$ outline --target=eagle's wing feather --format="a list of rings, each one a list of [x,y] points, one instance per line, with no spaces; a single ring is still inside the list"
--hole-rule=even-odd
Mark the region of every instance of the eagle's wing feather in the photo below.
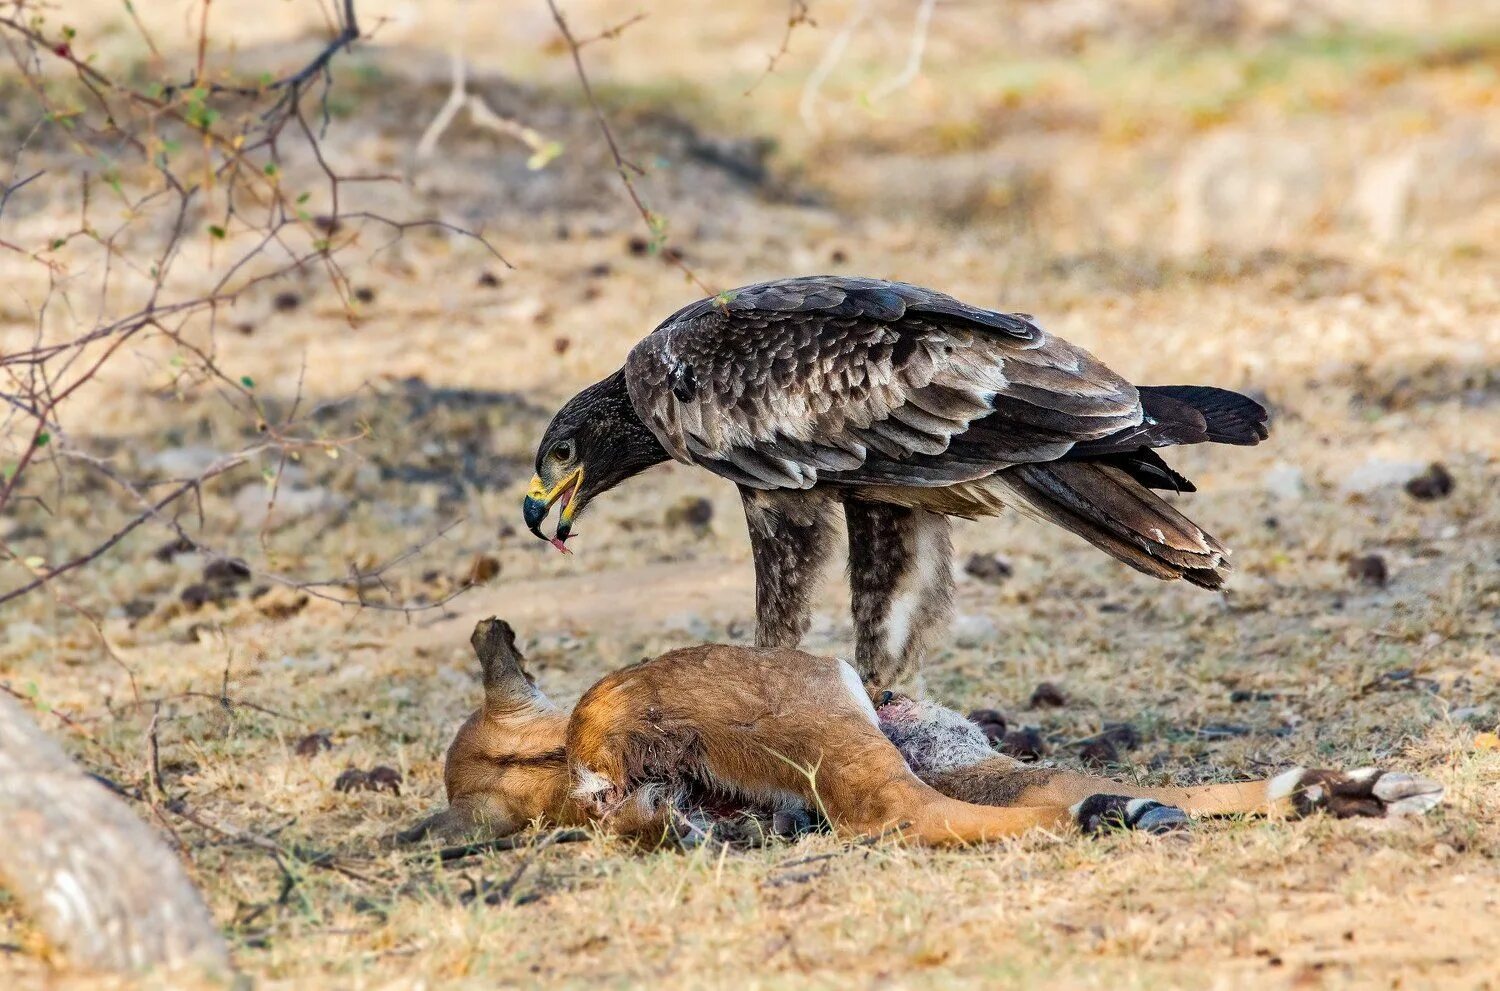
[[[1024,315],[989,312],[919,287],[870,279],[816,277],[761,284],[693,304],[674,314],[630,352],[625,375],[635,409],[673,456],[754,488],[809,488],[820,481],[931,486],[978,478],[1014,464],[1055,460],[1074,446],[1142,423],[1138,390],[1083,351],[1049,334]]]

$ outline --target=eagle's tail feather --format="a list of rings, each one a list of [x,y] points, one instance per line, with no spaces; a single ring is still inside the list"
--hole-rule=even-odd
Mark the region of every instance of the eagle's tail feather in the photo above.
[[[1156,405],[1169,406],[1179,404],[1189,407],[1204,418],[1206,441],[1213,443],[1252,446],[1269,437],[1267,410],[1257,400],[1229,390],[1208,386],[1144,386],[1139,388],[1143,406],[1149,416]]]
[[[1206,589],[1221,588],[1229,570],[1226,547],[1118,467],[1098,462],[1079,461],[1018,465],[996,475],[1018,498],[1017,508],[1079,535],[1117,559],[1146,574],[1166,580],[1181,578]]]
[[[1064,456],[1064,460],[1086,460],[1145,449],[1204,443],[1215,443],[1246,446],[1254,445],[1268,437],[1268,413],[1262,405],[1249,397],[1228,390],[1205,386],[1140,386],[1139,393],[1143,414],[1141,423],[1095,439],[1078,443]]]

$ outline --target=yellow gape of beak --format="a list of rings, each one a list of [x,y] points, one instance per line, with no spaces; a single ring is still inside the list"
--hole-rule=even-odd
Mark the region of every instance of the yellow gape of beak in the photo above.
[[[539,476],[534,476],[530,483],[523,505],[523,515],[528,529],[539,538],[548,541],[560,551],[567,552],[565,542],[569,535],[571,524],[576,508],[575,496],[583,480],[583,468],[579,467],[550,489],[546,489]],[[553,537],[548,537],[539,529],[554,503],[562,502],[559,517],[559,524]]]

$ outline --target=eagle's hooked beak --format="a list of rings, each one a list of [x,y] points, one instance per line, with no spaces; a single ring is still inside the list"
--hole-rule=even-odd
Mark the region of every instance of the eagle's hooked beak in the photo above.
[[[550,489],[546,489],[539,476],[534,476],[530,483],[523,505],[523,516],[528,529],[538,538],[550,543],[561,552],[571,553],[565,545],[569,535],[576,505],[575,498],[583,479],[583,468],[579,467]],[[547,538],[540,527],[555,502],[561,504],[558,524],[554,536]]]

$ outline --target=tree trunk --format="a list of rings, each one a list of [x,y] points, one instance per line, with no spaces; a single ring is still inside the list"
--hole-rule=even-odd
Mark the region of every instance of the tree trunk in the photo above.
[[[113,972],[194,965],[226,973],[230,970],[227,948],[206,906],[171,851],[119,798],[81,772],[57,744],[44,735],[15,701],[0,694],[0,884],[12,892],[49,940],[64,950],[74,965]]]

